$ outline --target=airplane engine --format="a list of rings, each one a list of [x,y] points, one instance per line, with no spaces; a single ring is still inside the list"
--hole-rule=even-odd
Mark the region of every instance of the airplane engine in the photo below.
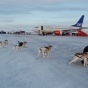
[[[60,31],[59,30],[55,30],[55,35],[60,35]]]

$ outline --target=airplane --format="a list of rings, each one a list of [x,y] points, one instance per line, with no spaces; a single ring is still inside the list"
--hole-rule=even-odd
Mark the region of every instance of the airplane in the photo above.
[[[59,35],[72,35],[73,32],[77,32],[78,29],[81,29],[79,30],[84,29],[88,29],[88,27],[82,27],[84,18],[84,16],[83,14],[76,24],[72,25],[69,27],[62,27],[50,29],[47,29],[42,26],[40,27],[36,27],[34,28],[36,29],[32,30],[40,35],[54,34]]]

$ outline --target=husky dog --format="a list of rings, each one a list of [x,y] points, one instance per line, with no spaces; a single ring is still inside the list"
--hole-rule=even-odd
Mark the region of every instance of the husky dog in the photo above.
[[[43,57],[44,58],[49,56],[49,53],[51,49],[53,46],[49,45],[50,46],[44,47],[39,48],[38,53],[38,58],[41,54]]]
[[[23,46],[24,48],[27,43],[26,41],[24,42],[19,42],[18,40],[18,44],[14,45],[14,48],[18,50],[23,48]]]
[[[7,39],[3,41],[0,41],[0,46],[4,48],[5,47],[8,45],[8,40]]]
[[[4,45],[8,45],[8,41],[7,39],[4,41]]]
[[[2,41],[0,41],[0,46],[2,46]]]
[[[70,64],[77,61],[78,60],[83,60],[84,62],[84,68],[87,64],[88,66],[88,52],[85,52],[81,53],[76,53],[75,52],[74,57],[72,61],[71,60],[69,64]]]
[[[86,46],[83,51],[84,52],[88,52],[88,46]],[[81,63],[84,64],[84,61],[82,60],[81,59]]]
[[[19,47],[23,46],[24,48],[27,43],[26,41],[22,42],[17,41],[19,42],[18,43]]]

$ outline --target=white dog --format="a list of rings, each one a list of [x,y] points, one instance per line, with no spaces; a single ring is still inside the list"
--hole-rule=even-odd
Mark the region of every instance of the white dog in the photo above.
[[[87,64],[88,66],[88,52],[84,52],[82,53],[76,53],[75,52],[74,57],[72,61],[71,60],[69,64],[70,64],[79,60],[83,60],[84,62],[84,68]]]
[[[49,53],[52,47],[51,45],[48,45],[50,46],[44,47],[39,48],[38,53],[38,58],[41,54],[43,57],[44,58],[49,56]]]

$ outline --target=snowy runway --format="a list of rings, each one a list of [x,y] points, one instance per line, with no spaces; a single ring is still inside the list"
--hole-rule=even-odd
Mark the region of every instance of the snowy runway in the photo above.
[[[0,40],[4,41],[2,40],[8,39],[9,41],[9,45],[5,48],[1,48],[0,46],[0,88],[88,88],[88,67],[83,67],[83,66],[79,61],[76,63],[69,65],[68,63],[72,60],[74,52],[82,52],[84,47],[88,45],[88,41],[87,43],[88,37],[84,37],[68,36],[48,36],[30,35],[0,35]],[[47,45],[53,45],[53,47],[48,58],[38,58],[38,48],[42,46],[46,46]],[[25,47],[23,50],[18,52],[14,50],[12,53],[12,51],[13,45],[17,43],[19,41],[27,41],[26,49]]]

